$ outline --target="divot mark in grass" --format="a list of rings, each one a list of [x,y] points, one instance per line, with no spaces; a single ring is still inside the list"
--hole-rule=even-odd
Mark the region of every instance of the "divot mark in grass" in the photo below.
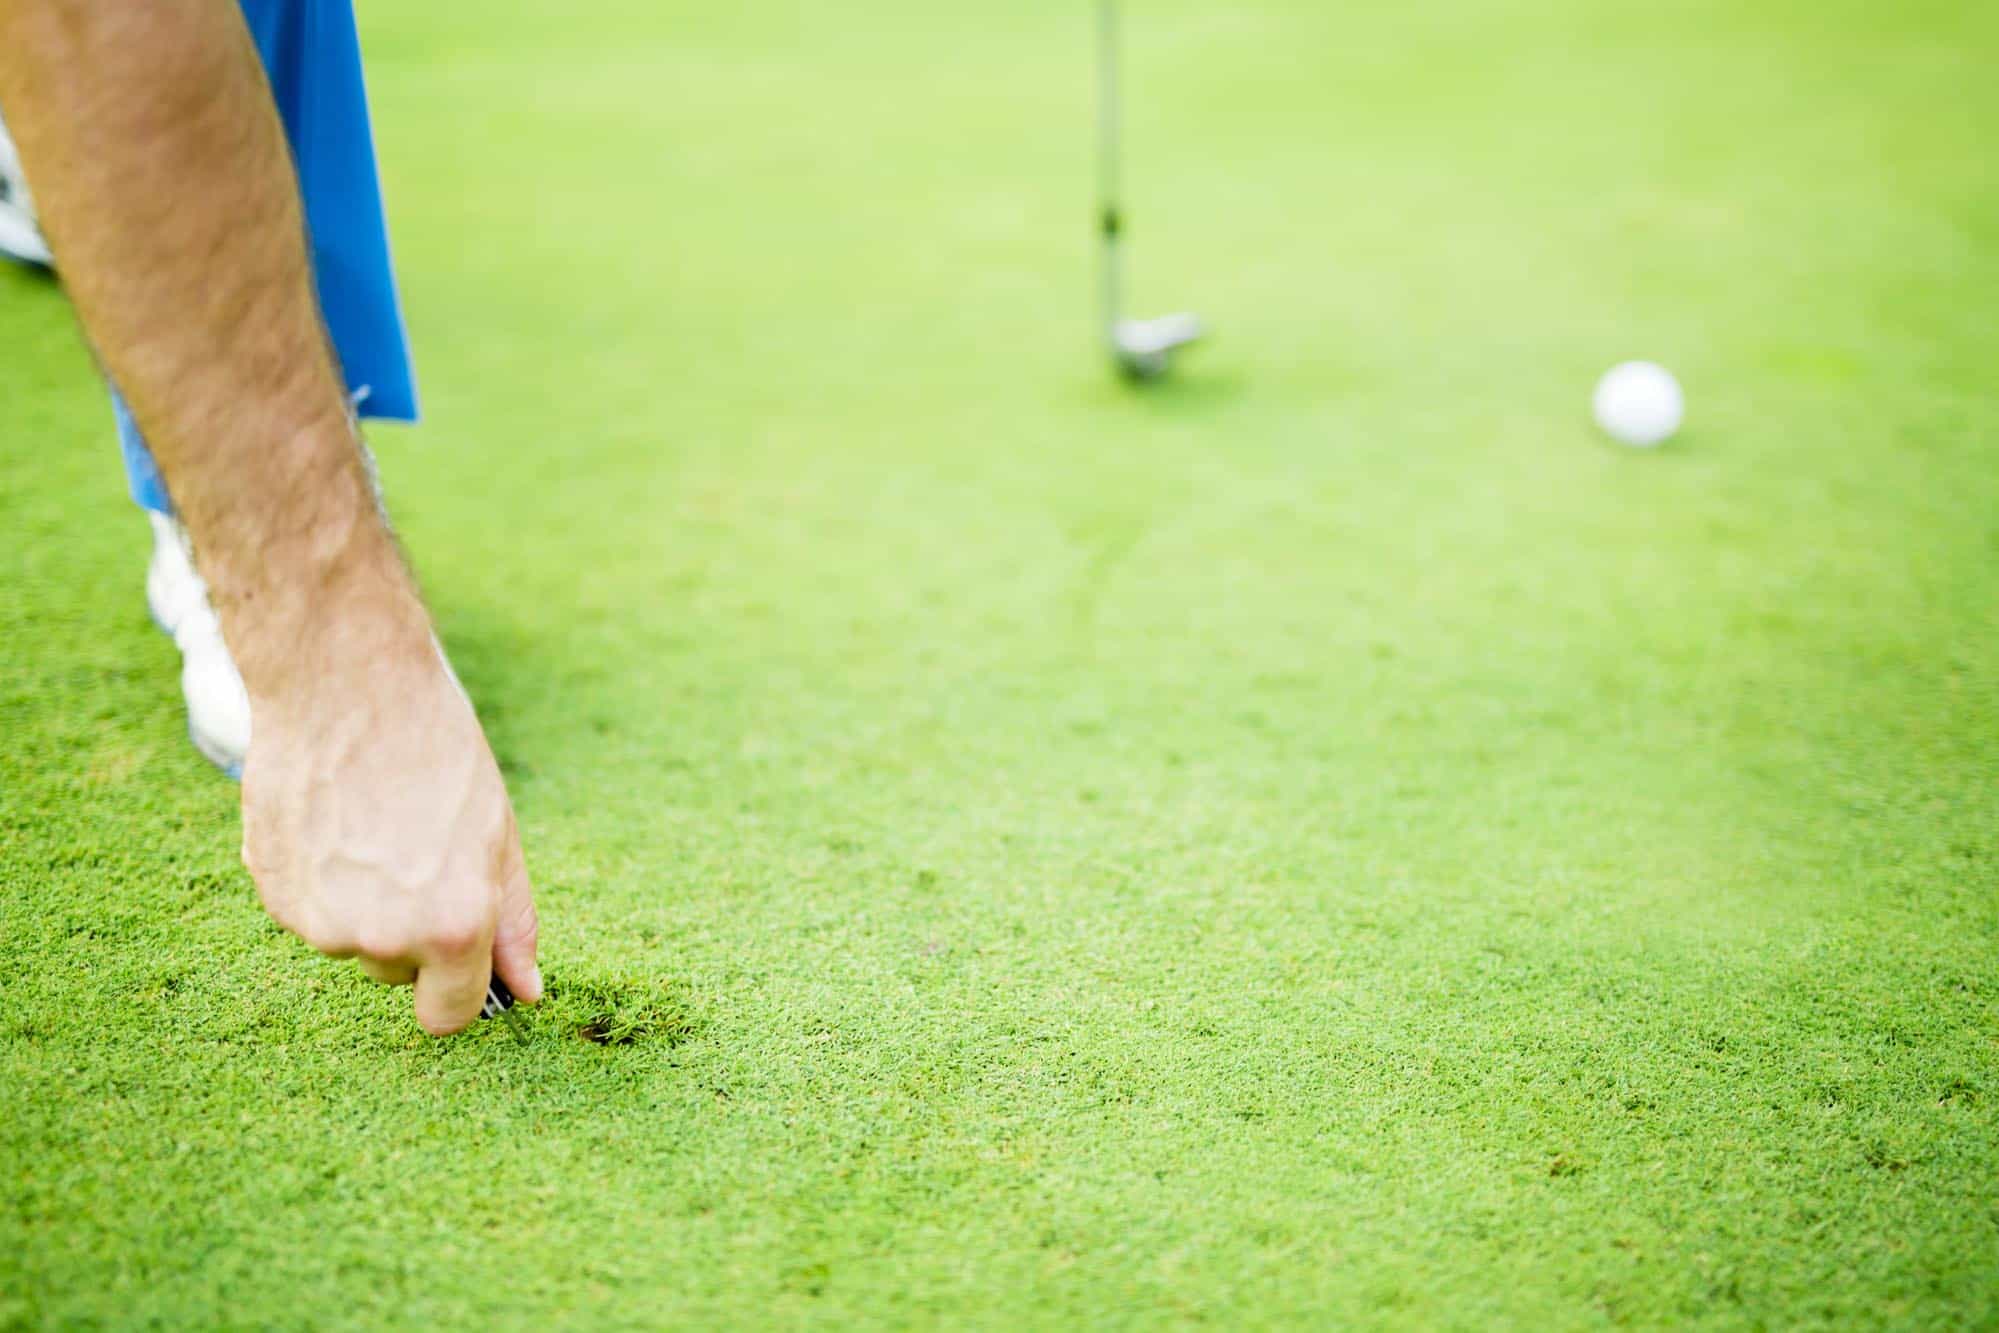
[[[675,1047],[695,1035],[698,1026],[692,1007],[668,982],[657,980],[624,977],[585,979],[551,979],[547,990],[552,1020],[561,1028],[573,1031],[578,1038],[600,1046],[628,1046],[657,1041]]]

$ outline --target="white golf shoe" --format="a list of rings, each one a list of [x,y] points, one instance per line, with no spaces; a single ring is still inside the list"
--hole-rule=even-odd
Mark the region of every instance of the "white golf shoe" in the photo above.
[[[239,779],[250,741],[250,708],[246,690],[223,638],[220,624],[209,602],[206,585],[194,565],[186,530],[171,516],[149,511],[155,542],[146,582],[147,602],[155,622],[173,638],[182,655],[182,686],[187,708],[189,734],[198,751],[231,776]]]
[[[6,132],[4,123],[0,123],[0,252],[20,260],[43,266],[52,265],[52,256],[40,231],[27,185],[15,147]]]

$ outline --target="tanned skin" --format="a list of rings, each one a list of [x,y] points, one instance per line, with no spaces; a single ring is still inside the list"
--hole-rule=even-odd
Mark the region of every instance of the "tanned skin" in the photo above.
[[[416,1018],[436,1035],[459,1030],[477,1017],[492,970],[524,1001],[538,1000],[537,921],[509,798],[474,712],[442,661],[420,596],[381,515],[313,292],[296,178],[270,90],[235,0],[0,0],[0,95],[64,281],[90,343],[141,425],[185,525],[251,702],[252,742],[243,773],[243,856],[271,916],[322,953],[353,958],[376,981],[414,984]]]

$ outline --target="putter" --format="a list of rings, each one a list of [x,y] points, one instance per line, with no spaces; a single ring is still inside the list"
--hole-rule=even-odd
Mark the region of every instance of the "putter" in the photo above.
[[[1122,304],[1120,175],[1119,0],[1098,0],[1099,107],[1099,218],[1101,249],[1104,334],[1113,361],[1126,376],[1139,382],[1156,378],[1167,372],[1174,352],[1202,336],[1202,323],[1193,313],[1181,312],[1148,319],[1125,318]]]
[[[515,1008],[515,998],[506,983],[495,974],[490,978],[487,996],[480,1013],[483,1019],[502,1018],[516,1041],[524,1046],[530,1042],[530,1033],[525,1019]]]

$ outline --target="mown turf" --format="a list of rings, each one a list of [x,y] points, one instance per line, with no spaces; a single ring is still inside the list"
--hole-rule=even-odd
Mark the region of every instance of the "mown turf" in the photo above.
[[[541,898],[553,998],[528,1049],[497,1029],[438,1044],[386,993],[267,924],[236,861],[236,794],[183,741],[171,648],[144,621],[144,529],[123,500],[103,402],[53,286],[0,276],[0,1322],[353,1325],[858,1324],[1986,1324],[1999,1317],[1999,157],[1998,9],[1972,3],[1458,0],[1413,7],[1163,1],[1131,15],[1133,238],[1140,305],[1197,304],[1222,331],[1180,382],[1134,396],[1102,374],[1090,343],[1088,14],[1042,0],[971,15],[949,6],[368,5],[364,35],[428,423],[374,434],[399,522],[513,785]],[[1655,455],[1603,446],[1583,418],[1593,375],[1632,354],[1671,363],[1692,403],[1686,435]]]

